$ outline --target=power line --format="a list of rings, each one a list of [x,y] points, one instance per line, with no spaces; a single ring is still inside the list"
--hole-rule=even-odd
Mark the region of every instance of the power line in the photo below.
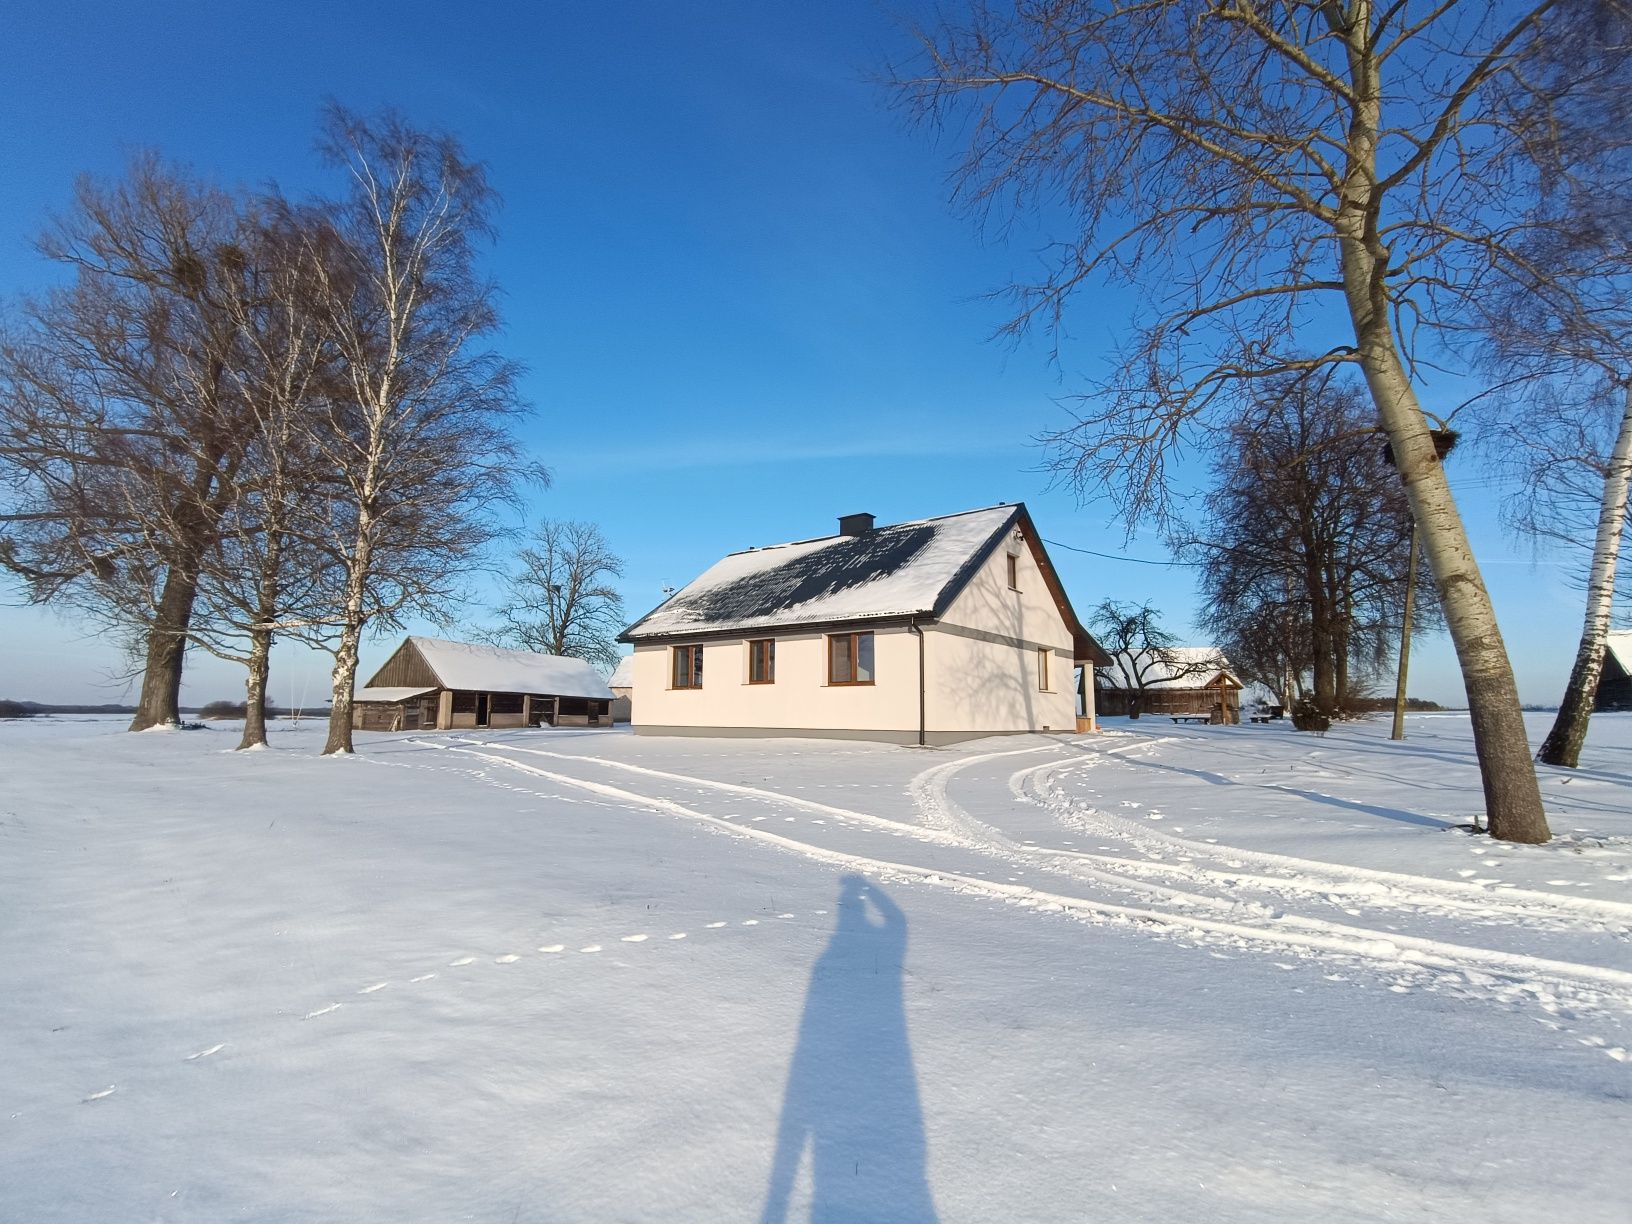
[[[1051,546],[1104,559],[1164,567],[1199,568],[1202,563],[1173,560],[1157,560],[1105,553],[1052,540],[1044,539],[1045,543]]]

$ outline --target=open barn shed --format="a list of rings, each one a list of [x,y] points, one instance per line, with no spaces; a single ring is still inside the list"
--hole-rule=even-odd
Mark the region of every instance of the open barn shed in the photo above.
[[[600,674],[584,660],[410,635],[404,640],[380,669],[354,694],[353,725],[356,729],[385,731],[540,726],[610,726],[613,694]]]

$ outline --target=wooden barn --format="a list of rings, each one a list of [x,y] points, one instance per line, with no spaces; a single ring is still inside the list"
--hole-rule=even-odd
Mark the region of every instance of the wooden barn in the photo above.
[[[1602,712],[1632,711],[1632,631],[1611,632],[1607,636],[1603,667],[1595,701],[1595,710]]]
[[[385,731],[556,726],[611,726],[612,693],[601,676],[587,661],[529,652],[410,635],[365,685],[354,692],[353,725],[356,729]]]
[[[1239,725],[1242,682],[1233,672],[1225,656],[1215,647],[1171,647],[1158,650],[1113,652],[1113,665],[1096,668],[1097,710],[1104,716],[1127,716],[1137,708],[1139,715],[1210,716],[1214,723]]]

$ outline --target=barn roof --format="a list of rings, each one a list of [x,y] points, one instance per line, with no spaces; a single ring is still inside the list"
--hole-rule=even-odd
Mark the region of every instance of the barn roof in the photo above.
[[[608,687],[613,689],[633,687],[633,655],[624,655],[619,660],[611,676],[607,681]]]
[[[397,703],[438,691],[433,687],[373,686],[354,689],[353,701],[361,703]]]
[[[494,646],[456,642],[413,635],[409,640],[445,689],[610,699],[612,695],[605,681],[590,663],[582,660]]]
[[[1632,675],[1632,631],[1615,631],[1607,634],[1605,639],[1606,653],[1612,656],[1625,674]]]
[[[941,615],[993,550],[1017,524],[1021,525],[1068,626],[1079,641],[1079,656],[1097,658],[1098,647],[1081,627],[1048,560],[1023,504],[996,506],[876,528],[854,535],[842,534],[731,553],[626,630],[621,640],[636,641],[755,630]]]

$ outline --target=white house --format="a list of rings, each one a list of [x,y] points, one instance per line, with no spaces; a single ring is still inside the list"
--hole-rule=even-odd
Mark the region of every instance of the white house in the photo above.
[[[612,693],[601,675],[586,661],[525,651],[409,635],[368,682],[353,692],[353,726],[365,730],[397,730],[576,725],[611,725]]]
[[[629,628],[620,639],[633,645],[634,728],[638,733],[755,736],[820,736],[936,745],[996,734],[1087,729],[1093,725],[1093,692],[1088,685],[1080,720],[1075,668],[1110,661],[1078,621],[1025,507],[1016,503],[877,528],[866,513],[842,517],[835,535],[730,554]]]

